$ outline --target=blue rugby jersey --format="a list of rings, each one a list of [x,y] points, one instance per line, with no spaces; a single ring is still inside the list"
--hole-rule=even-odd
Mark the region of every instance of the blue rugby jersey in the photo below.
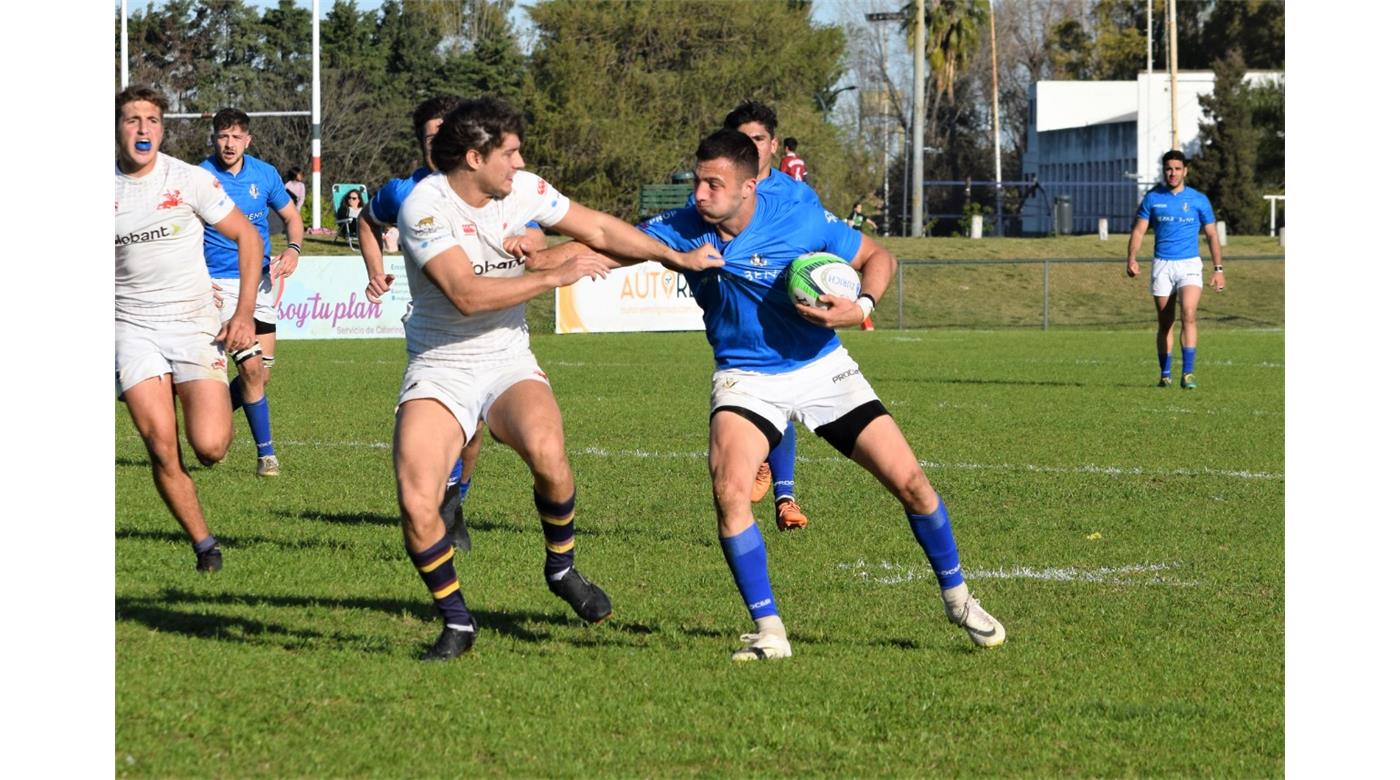
[[[800,315],[786,293],[787,267],[796,257],[821,250],[852,261],[863,239],[840,218],[822,208],[814,193],[810,200],[783,195],[774,189],[756,191],[755,213],[747,227],[729,243],[722,241],[715,227],[705,222],[693,204],[658,215],[638,227],[679,252],[689,251],[708,242],[722,251],[726,264],[720,268],[684,274],[702,311],[707,337],[713,349],[717,369],[742,369],[765,373],[780,373],[795,370],[835,350],[840,344],[834,330],[811,323]]]
[[[1176,260],[1196,258],[1200,256],[1198,235],[1202,227],[1216,221],[1210,202],[1204,194],[1190,187],[1184,187],[1180,193],[1174,193],[1164,185],[1159,184],[1143,196],[1136,218],[1148,220],[1155,234],[1154,258],[1166,260]]]
[[[396,225],[400,208],[418,182],[433,173],[427,166],[416,169],[409,177],[392,179],[377,191],[368,204],[370,215],[374,220],[385,226],[392,226]]]
[[[202,161],[198,166],[212,173],[239,209],[257,229],[263,243],[262,268],[266,268],[270,262],[270,248],[268,211],[280,209],[291,201],[279,172],[270,165],[254,157],[245,154],[242,167],[237,174],[220,168],[213,156]],[[204,257],[211,278],[235,278],[239,277],[237,244],[212,228],[204,230]]]

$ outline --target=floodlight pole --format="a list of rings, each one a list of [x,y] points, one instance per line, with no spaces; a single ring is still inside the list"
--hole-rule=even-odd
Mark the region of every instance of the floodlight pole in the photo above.
[[[320,58],[319,32],[320,12],[320,0],[313,0],[312,35],[312,90],[311,125],[312,139],[311,143],[312,165],[312,229],[321,229],[321,151]]]
[[[995,185],[995,196],[997,236],[1001,237],[1005,235],[1002,222],[1003,214],[1002,167],[1001,158],[997,56],[995,13],[995,0],[988,3],[990,18],[992,70],[992,106]]]
[[[1178,126],[1177,95],[1178,52],[1176,10],[1176,0],[1168,0],[1168,18],[1170,55],[1171,101],[1172,150],[1180,150],[1180,144]]]
[[[913,224],[909,233],[912,237],[922,237],[924,233],[923,162],[925,98],[924,94],[925,68],[927,57],[927,33],[925,17],[925,0],[915,0],[914,82],[913,109],[912,191]]]
[[[1145,116],[1145,140],[1144,145],[1145,159],[1138,159],[1138,196],[1141,197],[1152,181],[1152,174],[1147,172],[1155,169],[1150,165],[1153,159],[1152,138],[1152,104],[1154,95],[1153,82],[1153,65],[1152,10],[1153,0],[1146,0],[1147,21],[1146,50],[1146,71],[1147,77]]]

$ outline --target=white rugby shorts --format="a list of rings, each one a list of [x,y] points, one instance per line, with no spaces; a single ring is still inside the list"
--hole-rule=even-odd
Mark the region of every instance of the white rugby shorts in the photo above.
[[[830,353],[796,370],[777,374],[766,374],[738,369],[717,370],[712,376],[711,413],[721,407],[738,407],[753,413],[770,422],[780,435],[790,419],[797,420],[813,431],[840,418],[860,406],[880,399],[843,346]]]
[[[1200,257],[1177,260],[1164,260],[1154,257],[1150,281],[1151,292],[1154,297],[1168,297],[1182,287],[1190,286],[1203,287],[1202,276],[1202,261]]]
[[[115,351],[116,389],[118,396],[142,381],[171,373],[175,384],[204,379],[227,383],[227,366],[223,344],[214,340],[222,324],[212,302],[205,311],[192,315],[189,319],[148,323],[117,320],[115,324]]]
[[[263,269],[258,287],[254,310],[254,320],[275,326],[278,320],[277,305],[283,292],[284,278],[274,283],[270,274],[270,269]],[[223,299],[219,312],[223,321],[229,320],[237,308],[239,299],[239,278],[223,278],[211,280],[221,288],[220,294]]]
[[[522,381],[537,381],[549,385],[548,378],[531,353],[527,352],[515,358],[501,362],[474,364],[470,366],[452,365],[411,357],[406,369],[398,400],[399,406],[411,400],[432,399],[439,401],[451,412],[461,426],[465,441],[475,434],[478,420],[485,420],[493,403],[512,386]]]

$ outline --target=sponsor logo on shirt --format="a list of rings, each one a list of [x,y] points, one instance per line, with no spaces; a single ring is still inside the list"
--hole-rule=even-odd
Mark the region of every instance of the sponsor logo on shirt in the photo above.
[[[824,213],[826,222],[830,223],[837,222],[842,220],[831,212],[826,210]]]
[[[537,194],[543,195],[546,191],[547,186],[545,180],[539,180],[537,183]]]
[[[481,276],[489,273],[505,271],[525,265],[525,259],[513,257],[499,262],[486,261],[483,263],[474,263],[473,266],[476,275]]]
[[[164,193],[162,201],[158,204],[157,209],[163,209],[179,207],[182,203],[180,190],[173,190]]]
[[[842,381],[852,376],[858,375],[862,372],[857,368],[853,368],[840,373],[832,377],[832,382],[835,383]]]
[[[476,235],[476,226],[472,223],[468,222],[463,224],[462,227],[463,234],[467,236],[472,236]]]
[[[145,231],[134,231],[124,235],[115,235],[115,246],[119,247],[159,240],[170,237],[179,231],[172,231],[170,226],[163,225],[158,228]]]
[[[222,357],[220,357],[211,362],[210,367],[213,369],[220,371],[225,371],[227,367],[226,360]]]

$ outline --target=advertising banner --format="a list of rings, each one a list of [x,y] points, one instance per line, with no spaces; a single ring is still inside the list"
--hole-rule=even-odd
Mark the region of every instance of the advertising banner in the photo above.
[[[402,320],[411,299],[404,270],[404,259],[400,256],[384,256],[385,272],[396,277],[394,284],[378,305],[364,298],[367,279],[362,259],[354,256],[309,256],[301,259],[295,272],[285,280],[278,303],[278,339],[402,338],[404,333]]]
[[[684,276],[657,263],[648,262],[613,270],[601,282],[586,278],[570,286],[556,289],[555,333],[564,333],[704,330],[702,315]]]

